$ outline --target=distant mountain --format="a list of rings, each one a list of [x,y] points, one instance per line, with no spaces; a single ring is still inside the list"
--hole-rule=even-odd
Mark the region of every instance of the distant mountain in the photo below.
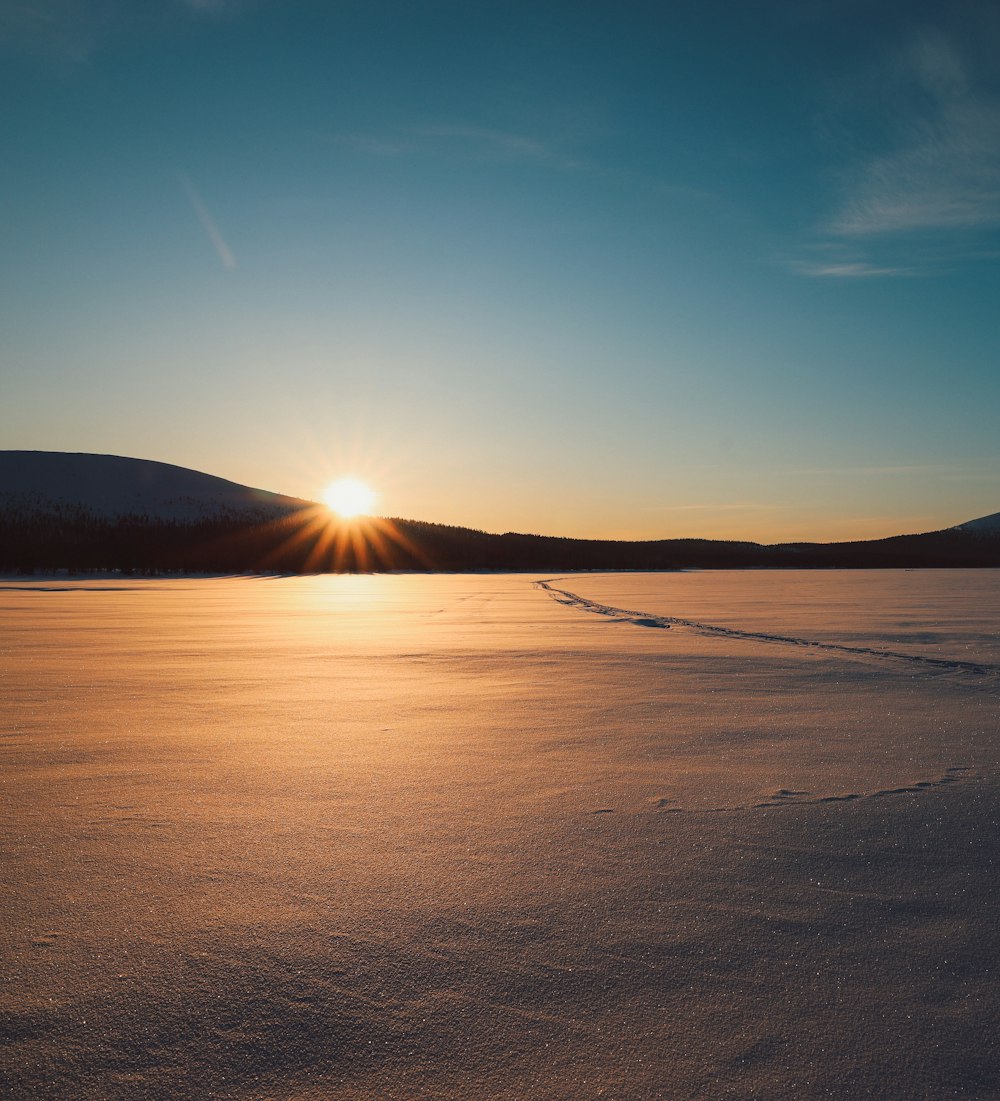
[[[995,513],[956,525],[953,530],[974,534],[985,535],[1000,535],[1000,513]]]
[[[627,541],[572,539],[513,533],[497,534],[412,520],[370,518],[347,525],[313,502],[263,491],[170,464],[105,455],[11,451],[0,452],[0,571],[109,570],[137,573],[184,572],[364,572],[376,570],[498,571],[657,570],[684,568],[837,568],[1000,567],[1000,513],[941,531],[858,542],[776,544],[697,539]]]
[[[311,503],[257,489],[172,464],[110,455],[29,451],[0,451],[0,506],[27,508],[43,511],[84,509],[100,517],[144,516],[154,520],[187,521],[227,515],[269,520],[300,510]]]

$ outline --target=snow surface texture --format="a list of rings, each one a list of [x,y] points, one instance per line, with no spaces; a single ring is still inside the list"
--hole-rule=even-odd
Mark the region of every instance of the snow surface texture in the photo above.
[[[82,508],[103,517],[135,515],[168,520],[191,520],[228,514],[245,514],[252,517],[272,518],[312,506],[307,502],[234,483],[217,477],[165,463],[109,455],[20,451],[0,451],[0,506],[48,512],[54,508]]]
[[[1000,579],[994,571],[580,575],[539,588],[526,576],[343,576],[270,579],[1,583],[4,916],[0,938],[6,982],[0,991],[0,1095],[18,1099],[521,1099],[908,1098],[996,1097],[1000,1088],[1000,989],[991,970],[1000,952],[996,643]]]

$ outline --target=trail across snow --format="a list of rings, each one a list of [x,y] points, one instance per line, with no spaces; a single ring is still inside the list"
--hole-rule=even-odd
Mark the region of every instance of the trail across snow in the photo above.
[[[534,583],[558,603],[639,626],[664,629],[676,626],[683,627],[705,634],[757,642],[797,646],[838,653],[906,662],[950,672],[970,673],[979,676],[1000,677],[1000,667],[988,663],[937,658],[876,647],[853,646],[773,633],[741,630],[678,617],[620,608],[600,603],[570,591],[555,587],[554,582],[566,580],[560,577]]]
[[[827,1101],[829,1097],[994,1098],[1000,1077],[1000,982],[984,961],[1000,958],[1000,758],[996,680],[969,671],[999,663],[1000,577],[989,570],[959,574],[718,573],[582,575],[563,581],[516,574],[0,581],[0,848],[7,891],[0,945],[0,1096],[16,1101],[288,1101],[593,1099]],[[870,654],[883,643],[892,650],[934,646],[935,668]]]

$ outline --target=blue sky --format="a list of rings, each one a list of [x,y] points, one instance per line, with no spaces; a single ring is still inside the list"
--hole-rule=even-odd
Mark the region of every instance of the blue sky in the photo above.
[[[310,498],[340,472],[371,481],[384,513],[501,530],[626,537],[851,538],[936,528],[1000,509],[1000,324],[1000,20],[995,5],[825,2],[631,4],[482,2],[347,3],[0,0],[0,235],[1,447],[119,453],[171,462]]]

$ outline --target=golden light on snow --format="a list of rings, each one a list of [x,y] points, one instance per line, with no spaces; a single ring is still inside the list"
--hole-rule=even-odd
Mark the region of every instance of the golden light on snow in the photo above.
[[[356,478],[346,477],[338,480],[327,486],[323,493],[323,500],[326,505],[344,519],[370,514],[376,499],[376,494],[365,484]]]

